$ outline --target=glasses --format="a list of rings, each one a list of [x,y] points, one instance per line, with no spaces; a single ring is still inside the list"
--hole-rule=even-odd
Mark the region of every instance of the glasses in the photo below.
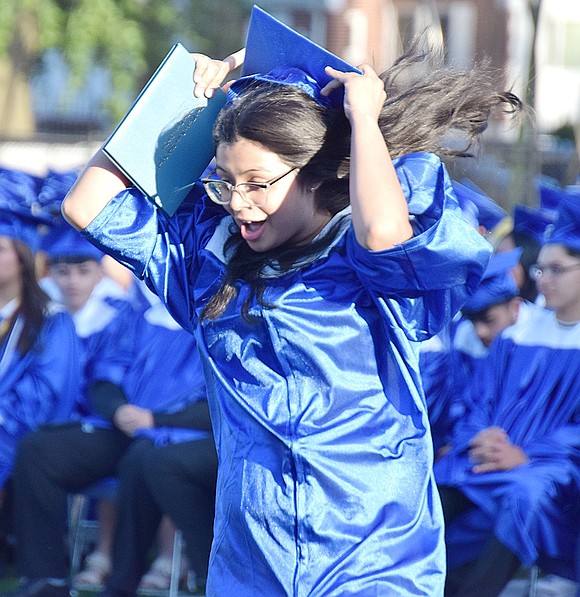
[[[562,266],[557,264],[553,265],[548,265],[542,266],[538,264],[531,265],[529,272],[532,279],[536,280],[540,279],[543,275],[548,274],[558,277],[568,272],[580,267],[580,263],[568,266]]]
[[[210,178],[216,173],[215,169],[211,172],[209,177],[201,180],[209,197],[212,201],[220,205],[228,205],[231,201],[234,192],[237,192],[243,200],[249,204],[259,207],[265,205],[267,201],[269,188],[292,172],[299,169],[296,167],[283,174],[269,181],[263,183],[249,182],[239,183],[234,185],[224,180]]]

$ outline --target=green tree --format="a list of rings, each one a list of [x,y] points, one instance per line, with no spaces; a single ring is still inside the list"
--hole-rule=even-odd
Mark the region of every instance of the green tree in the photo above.
[[[238,38],[243,24],[232,25],[233,21],[249,11],[243,0],[215,0],[211,2],[191,0],[0,0],[0,82],[5,94],[0,93],[0,135],[14,129],[15,115],[23,106],[29,110],[29,101],[27,97],[27,81],[45,51],[50,48],[59,48],[70,68],[72,86],[80,85],[93,65],[104,65],[111,76],[112,92],[107,107],[116,120],[126,111],[128,105],[175,41],[181,41],[192,51],[210,51],[229,45],[225,37],[237,31]],[[219,16],[224,14],[228,16],[225,26],[220,26]],[[236,48],[240,40],[236,40],[228,51]],[[31,118],[29,128],[34,128]]]

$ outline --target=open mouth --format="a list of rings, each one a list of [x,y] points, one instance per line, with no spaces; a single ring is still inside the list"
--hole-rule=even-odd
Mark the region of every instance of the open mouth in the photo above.
[[[262,232],[264,227],[265,221],[254,222],[252,221],[244,221],[240,223],[240,231],[243,239],[247,241],[253,241],[257,240],[260,236]]]

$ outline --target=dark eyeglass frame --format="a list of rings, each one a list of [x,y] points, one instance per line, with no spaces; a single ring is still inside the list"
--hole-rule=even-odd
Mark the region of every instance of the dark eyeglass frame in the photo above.
[[[576,263],[568,266],[554,265],[547,265],[543,267],[539,264],[533,264],[529,269],[529,273],[531,278],[536,281],[540,279],[545,273],[549,273],[553,276],[558,277],[566,273],[575,269],[580,268],[580,263]]]
[[[281,180],[292,172],[300,169],[297,166],[288,171],[268,181],[262,183],[254,182],[246,182],[238,183],[234,185],[222,179],[212,178],[217,169],[213,170],[207,178],[200,179],[209,197],[213,202],[223,206],[230,204],[234,192],[238,192],[242,199],[251,205],[262,206],[266,204],[268,196],[268,191],[271,186]],[[262,191],[264,195],[264,201],[256,202],[248,198],[246,194],[248,187],[253,189]],[[218,195],[214,193],[214,190],[211,185],[223,185],[229,194],[229,197],[227,201],[220,200]],[[246,191],[243,191],[240,187],[245,187]]]

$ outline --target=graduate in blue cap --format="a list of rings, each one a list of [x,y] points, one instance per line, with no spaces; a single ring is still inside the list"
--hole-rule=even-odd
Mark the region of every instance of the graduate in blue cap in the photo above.
[[[51,223],[50,231],[43,237],[42,248],[47,258],[49,280],[55,285],[55,290],[46,280],[44,283],[54,297],[60,300],[71,313],[76,313],[85,307],[98,284],[102,281],[104,274],[101,263],[104,253],[88,242],[72,227],[62,217]],[[94,322],[100,318],[96,316],[92,320]]]
[[[417,343],[440,331],[476,287],[490,256],[489,244],[464,220],[439,154],[458,153],[441,147],[441,136],[454,127],[473,139],[483,131],[490,109],[519,110],[518,98],[502,92],[479,69],[458,73],[441,69],[427,74],[419,83],[399,88],[394,76],[418,57],[408,56],[380,78],[369,65],[349,70],[335,68],[311,46],[307,50],[294,39],[297,59],[283,53],[276,70],[252,72],[229,86],[229,100],[215,122],[216,171],[196,187],[171,219],[156,209],[99,151],[64,202],[64,214],[90,239],[127,265],[159,294],[182,327],[196,334],[203,362],[219,458],[215,531],[206,595],[441,595],[445,572],[442,516],[432,474],[432,443],[418,368]],[[210,95],[237,63],[237,54],[221,62],[197,55],[195,93]],[[274,29],[261,50],[277,44]],[[250,33],[246,53],[253,53]]]
[[[562,200],[553,230],[541,250],[534,271],[540,292],[545,296],[547,309],[537,309],[527,320],[505,329],[493,344],[467,389],[480,406],[455,427],[451,451],[436,463],[435,470],[446,516],[448,555],[451,568],[449,595],[497,595],[520,566],[538,564],[547,571],[574,578],[574,553],[580,519],[580,473],[578,456],[580,432],[580,234],[580,201]]]
[[[520,305],[519,290],[512,272],[518,262],[522,251],[517,248],[507,252],[494,254],[490,260],[480,284],[476,291],[464,304],[461,310],[463,316],[472,322],[478,339],[486,349],[499,333],[509,325],[513,325],[517,321]]]
[[[480,284],[474,294],[469,297],[462,308],[462,317],[453,333],[448,329],[422,344],[420,365],[427,401],[436,454],[446,447],[451,432],[457,420],[474,406],[464,401],[462,390],[476,374],[478,364],[485,356],[492,341],[502,330],[516,322],[520,313],[521,301],[512,269],[517,265],[521,250],[516,250],[492,256]]]
[[[32,430],[46,423],[67,421],[71,415],[81,379],[80,351],[73,323],[69,315],[52,302],[39,286],[36,276],[34,254],[39,245],[40,229],[47,224],[46,218],[32,213],[28,206],[0,187],[0,491],[10,477],[16,450],[22,438]]]
[[[525,305],[536,303],[542,304],[543,299],[539,298],[535,280],[530,273],[530,269],[536,262],[541,247],[544,241],[545,232],[548,226],[554,222],[555,215],[550,210],[534,208],[522,205],[515,205],[512,212],[512,224],[509,230],[505,231],[503,238],[499,239],[496,244],[496,252],[500,253],[518,248],[521,250],[519,262],[512,272],[516,280],[520,293]]]

